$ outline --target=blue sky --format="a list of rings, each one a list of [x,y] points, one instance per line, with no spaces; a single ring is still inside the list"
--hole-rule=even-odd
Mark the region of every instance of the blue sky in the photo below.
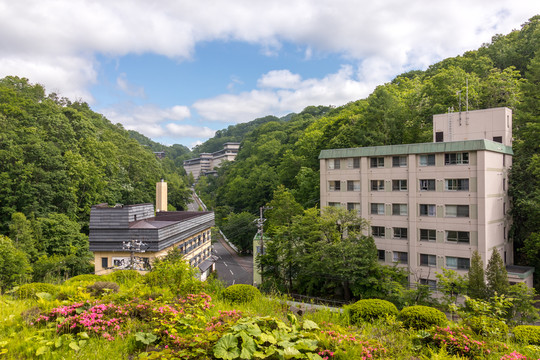
[[[498,33],[507,33],[540,12],[538,0],[477,0],[417,1],[381,0],[376,2],[360,0],[265,0],[199,0],[195,1],[99,0],[0,0],[0,76],[16,75],[44,85],[49,92],[55,91],[63,96],[88,102],[95,111],[102,113],[110,120],[165,144],[179,143],[191,147],[213,136],[214,132],[230,125],[269,115],[280,116],[299,111],[309,105],[341,105],[367,96],[377,86],[408,70],[425,68],[436,61],[477,48]]]

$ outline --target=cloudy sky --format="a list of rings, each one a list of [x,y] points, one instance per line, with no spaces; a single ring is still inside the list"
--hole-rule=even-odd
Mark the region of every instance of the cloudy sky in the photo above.
[[[180,143],[190,147],[213,136],[214,131],[270,114],[280,116],[299,111],[309,105],[340,105],[365,97],[378,85],[407,70],[422,69],[439,60],[477,48],[498,33],[506,34],[540,12],[540,1],[534,0],[283,0],[0,0],[0,76],[16,75],[44,85],[48,91],[89,103],[93,110],[102,113],[114,123],[120,123],[164,144]]]

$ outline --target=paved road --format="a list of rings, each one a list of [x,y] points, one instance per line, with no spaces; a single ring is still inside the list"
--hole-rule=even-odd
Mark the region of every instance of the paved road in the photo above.
[[[219,279],[225,282],[226,286],[237,284],[252,284],[253,275],[238,263],[236,259],[237,255],[233,256],[230,251],[226,249],[224,245],[219,240],[213,244],[213,255],[219,256],[216,262],[216,271]]]

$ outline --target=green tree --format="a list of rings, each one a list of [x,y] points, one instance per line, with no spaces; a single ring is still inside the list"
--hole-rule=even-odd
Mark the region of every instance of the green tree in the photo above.
[[[468,280],[466,276],[459,275],[455,270],[450,269],[442,268],[442,273],[437,273],[436,276],[438,280],[438,288],[443,294],[442,302],[446,307],[447,309],[455,311],[455,307],[457,302],[458,297],[466,293],[468,286]]]
[[[26,255],[23,251],[16,248],[8,237],[0,235],[0,293],[3,293],[7,290],[11,289],[13,286],[21,284],[27,281],[32,270],[27,259]]]
[[[492,296],[496,294],[500,295],[507,294],[509,289],[509,285],[508,276],[503,260],[498,250],[494,248],[491,256],[488,262],[486,269],[487,289],[489,294]]]
[[[13,214],[9,226],[10,233],[10,237],[17,248],[25,252],[28,257],[30,261],[34,261],[37,256],[36,241],[36,235],[34,231],[35,227],[32,223],[32,221],[28,220],[23,213],[18,212]]]
[[[242,253],[251,253],[253,246],[253,239],[257,231],[257,228],[255,222],[256,216],[248,212],[243,212],[238,214],[230,213],[225,222],[221,225],[221,229],[223,232],[232,243],[237,246],[238,250]]]
[[[487,295],[486,285],[483,262],[477,250],[475,250],[471,258],[471,264],[468,273],[468,294],[471,298],[478,299],[484,299]]]

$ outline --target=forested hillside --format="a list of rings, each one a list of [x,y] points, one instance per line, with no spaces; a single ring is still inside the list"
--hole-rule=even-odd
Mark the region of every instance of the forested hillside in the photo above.
[[[0,244],[3,254],[11,254],[16,261],[0,261],[0,273],[8,274],[19,262],[28,275],[39,281],[48,276],[72,275],[88,271],[89,261],[87,231],[90,207],[101,202],[129,204],[154,201],[155,183],[163,178],[169,182],[170,202],[173,206],[180,209],[184,207],[189,193],[183,179],[173,161],[157,159],[150,149],[131,139],[127,131],[91,110],[86,103],[72,102],[55,94],[45,95],[45,89],[40,85],[30,83],[26,78],[6,77],[0,81],[0,233],[9,236],[11,240],[4,238]],[[28,267],[28,263],[33,263],[33,271]]]
[[[399,75],[390,82],[379,86],[365,99],[359,100],[338,108],[308,107],[301,113],[288,117],[287,121],[276,119],[259,125],[245,134],[237,160],[219,169],[219,177],[201,178],[197,187],[206,201],[215,208],[217,221],[224,222],[231,212],[240,213],[246,211],[256,215],[259,207],[269,202],[274,191],[281,184],[285,185],[304,208],[316,206],[319,198],[319,168],[318,155],[322,149],[385,145],[432,141],[432,114],[445,113],[452,106],[456,112],[461,104],[464,110],[468,82],[468,105],[470,110],[505,106],[514,110],[514,167],[511,180],[511,193],[513,197],[514,226],[511,232],[515,243],[518,263],[540,267],[540,148],[540,16],[534,16],[518,30],[506,35],[496,35],[479,49],[436,63],[424,71],[413,71]],[[233,133],[236,127],[229,127],[226,133]],[[208,142],[214,144],[218,137]]]

